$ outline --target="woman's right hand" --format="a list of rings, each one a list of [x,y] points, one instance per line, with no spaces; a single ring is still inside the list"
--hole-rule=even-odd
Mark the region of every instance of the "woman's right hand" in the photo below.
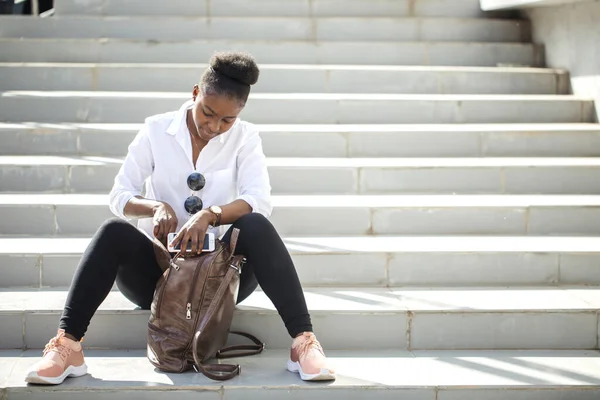
[[[178,224],[178,220],[175,212],[171,206],[165,202],[161,202],[154,208],[153,221],[153,232],[155,237],[160,240],[163,244],[167,245],[167,235],[172,232],[176,232]]]

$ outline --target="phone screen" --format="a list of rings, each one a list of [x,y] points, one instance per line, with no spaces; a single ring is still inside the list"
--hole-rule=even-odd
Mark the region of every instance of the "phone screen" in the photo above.
[[[209,236],[208,233],[205,237],[202,250],[208,250],[209,248]],[[174,239],[176,235],[175,234],[171,235],[173,236],[169,235],[169,242],[170,242]],[[173,249],[179,251],[180,249],[181,244],[177,244],[179,245],[173,247]],[[191,250],[191,242],[188,242],[188,245],[187,250]]]

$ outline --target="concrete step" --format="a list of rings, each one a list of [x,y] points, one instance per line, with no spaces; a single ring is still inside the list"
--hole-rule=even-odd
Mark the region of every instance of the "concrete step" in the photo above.
[[[268,158],[267,162],[273,194],[463,194],[600,194],[600,158]],[[38,156],[0,156],[0,192],[108,193],[122,162],[121,158]]]
[[[475,288],[368,288],[359,287],[337,288],[305,288],[304,293],[315,329],[324,348],[333,350],[376,349],[596,349],[598,334],[598,309],[600,305],[600,289],[589,287]],[[0,348],[42,348],[54,334],[67,294],[66,290],[21,290],[0,290]],[[85,342],[89,348],[144,348],[149,311],[137,310],[119,291],[112,291],[91,322]],[[290,339],[275,308],[263,292],[257,291],[237,307],[232,328],[249,332],[258,336],[271,348],[288,349]]]
[[[434,42],[403,42],[359,41],[348,42],[330,41],[268,41],[192,40],[162,42],[127,39],[28,39],[0,38],[0,62],[67,62],[90,63],[183,63],[205,63],[215,51],[237,50],[250,52],[261,64],[337,64],[360,65],[432,65],[455,66],[497,66],[501,64],[536,67],[543,65],[543,46],[534,44],[514,43]]]
[[[600,124],[577,123],[573,124],[470,124],[438,125],[434,124],[376,125],[277,125],[258,125],[263,142],[263,150],[268,157],[502,157],[508,156],[529,157],[591,157],[600,156]],[[142,125],[138,124],[14,123],[0,123],[0,155],[50,155],[110,156],[125,157],[128,146]]]
[[[465,124],[443,125],[428,124],[384,125],[336,125],[259,125],[265,154],[269,157],[513,157],[600,157],[600,124],[573,124]],[[125,157],[128,146],[142,125],[138,124],[13,123],[0,123],[0,155],[65,155]]]
[[[374,122],[386,124],[451,123],[566,123],[595,122],[594,99],[579,96],[533,95],[441,95],[379,94],[293,93],[254,93],[239,117],[257,124],[369,124]],[[191,96],[187,92],[136,92],[52,91],[0,91],[0,121],[11,122],[37,122],[140,123],[150,115],[176,110]]]
[[[340,18],[240,17],[94,17],[60,17],[36,19],[25,16],[21,17],[6,16],[0,18],[0,36],[6,38],[60,38],[89,39],[102,38],[133,39],[160,41],[179,41],[195,39],[212,40],[273,40],[364,41],[408,41],[531,42],[530,22],[522,20],[467,18],[404,18],[344,17]]]
[[[56,15],[70,15],[141,16],[177,16],[244,17],[256,16],[267,17],[337,17],[342,16],[351,17],[440,17],[482,17],[488,15],[506,15],[506,13],[484,13],[480,7],[479,0],[333,0],[254,0],[250,1],[230,0],[213,1],[209,0],[171,0],[167,3],[156,0],[131,0],[125,3],[115,0],[55,0]]]
[[[600,237],[543,237],[521,236],[506,237],[474,236],[380,236],[330,237],[324,236],[288,237],[284,241],[293,258],[300,280],[304,286],[323,287],[339,286],[386,287],[396,286],[411,287],[467,286],[578,285],[600,285]],[[51,238],[28,237],[24,238],[0,238],[0,288],[32,287],[69,287],[82,254],[90,242],[90,238]]]
[[[284,369],[288,351],[268,349],[261,355],[231,360],[241,366],[242,374],[233,380],[225,382],[212,381],[197,373],[173,374],[158,373],[148,361],[144,350],[92,350],[85,353],[90,375],[72,380],[58,387],[46,387],[26,386],[23,380],[27,370],[41,356],[38,350],[0,352],[0,356],[4,363],[0,368],[0,383],[6,380],[4,399],[62,399],[71,400],[83,398],[129,400],[202,399],[217,400],[259,399],[264,400],[309,398],[319,400],[397,399],[420,400],[479,400],[483,399],[560,400],[567,399],[592,400],[600,396],[599,352],[594,351],[414,351],[386,350],[330,351],[326,353],[337,368],[338,378],[335,383],[320,384],[303,382]]]
[[[259,81],[252,92],[285,93],[370,93],[409,94],[569,94],[568,73],[563,70],[531,68],[392,66],[294,65],[268,65],[260,64],[261,73]],[[59,63],[0,63],[0,90],[143,91],[189,91],[191,85],[198,80],[207,65],[185,64],[81,64]]]
[[[360,235],[478,235],[583,236],[600,235],[600,196],[514,196],[510,195],[474,196],[435,195],[431,196],[277,196],[273,197],[274,211],[271,219],[280,234],[288,236],[337,235],[345,236]],[[43,236],[91,236],[105,220],[113,216],[108,207],[108,195],[46,195],[6,194],[0,196],[0,236],[28,235]]]

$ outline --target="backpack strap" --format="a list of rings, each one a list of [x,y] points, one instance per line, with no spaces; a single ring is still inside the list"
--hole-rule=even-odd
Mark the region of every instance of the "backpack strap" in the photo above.
[[[238,228],[234,228],[232,231],[230,239],[230,251],[231,255],[233,255],[235,251],[237,244],[238,238],[240,233],[240,229]]]
[[[255,344],[241,345],[235,345],[226,347],[222,349],[217,352],[216,357],[222,359],[236,357],[241,357],[260,354],[265,348],[265,344],[257,338],[251,334],[239,331],[230,331],[230,335],[231,334],[242,336],[251,340]],[[232,352],[236,352],[231,354],[223,354],[226,353],[230,353]]]
[[[240,374],[241,370],[240,365],[224,364],[203,364],[198,355],[198,345],[200,337],[202,334],[202,327],[194,334],[192,351],[194,360],[194,369],[198,372],[203,374],[211,379],[222,381],[230,379]],[[200,326],[204,326],[206,322],[210,320],[218,309],[220,303],[234,276],[240,272],[240,263],[243,256],[236,256],[226,274],[223,278],[207,311]]]

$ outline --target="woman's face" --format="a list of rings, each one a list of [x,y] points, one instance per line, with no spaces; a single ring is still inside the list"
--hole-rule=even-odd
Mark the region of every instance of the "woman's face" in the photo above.
[[[228,96],[210,95],[202,95],[196,86],[193,93],[195,102],[192,112],[193,120],[201,139],[208,141],[229,130],[236,120],[237,116],[243,109],[239,101]]]

